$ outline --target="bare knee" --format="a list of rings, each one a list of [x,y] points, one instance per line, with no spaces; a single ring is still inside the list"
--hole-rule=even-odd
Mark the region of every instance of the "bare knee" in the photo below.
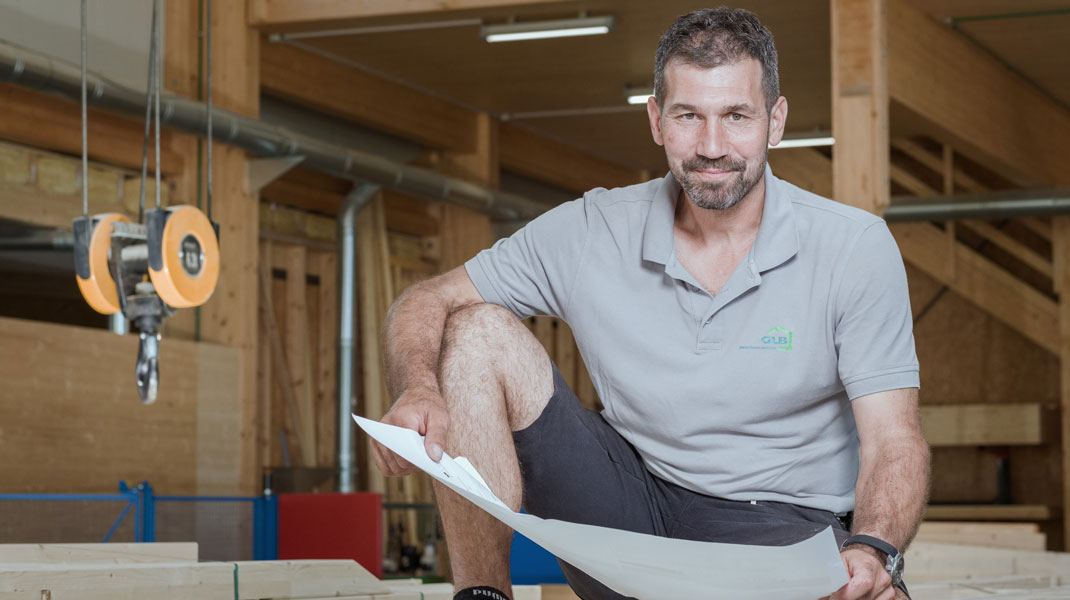
[[[552,374],[549,357],[541,345],[521,321],[505,308],[494,304],[482,303],[460,309],[449,315],[443,335],[439,367],[440,384],[448,401],[476,397],[484,394],[470,394],[472,386],[492,385],[500,389],[499,397],[505,400],[511,427],[515,429],[526,427],[540,414],[553,391]],[[451,394],[449,389],[455,389],[461,393]]]

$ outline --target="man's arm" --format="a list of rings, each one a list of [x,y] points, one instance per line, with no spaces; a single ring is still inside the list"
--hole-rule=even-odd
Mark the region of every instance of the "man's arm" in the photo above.
[[[385,369],[388,389],[395,402],[381,422],[415,430],[426,437],[425,444],[428,455],[436,461],[440,460],[448,426],[448,415],[439,390],[436,373],[443,331],[449,314],[462,307],[484,302],[462,265],[442,275],[411,287],[392,304],[386,317],[384,333]],[[373,440],[372,447],[377,465],[384,474],[390,476],[402,475],[415,471],[413,466]]]
[[[903,552],[916,533],[927,503],[929,480],[929,448],[921,433],[917,389],[909,388],[875,393],[857,398],[852,402],[860,443],[860,470],[856,486],[856,505],[851,533],[868,535],[884,540]],[[852,545],[842,553],[851,578],[848,584],[833,596],[842,600],[892,598],[895,592],[890,586],[890,578],[884,568],[884,557],[866,545]]]

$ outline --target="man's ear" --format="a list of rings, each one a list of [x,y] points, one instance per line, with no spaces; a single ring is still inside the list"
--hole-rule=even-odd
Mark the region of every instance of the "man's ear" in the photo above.
[[[785,128],[788,111],[788,103],[785,97],[780,96],[774,105],[770,113],[769,120],[769,129],[768,144],[775,147],[782,140]]]
[[[656,101],[654,96],[650,96],[647,102],[647,109],[653,140],[660,146],[664,145],[660,121],[661,115],[661,111]]]

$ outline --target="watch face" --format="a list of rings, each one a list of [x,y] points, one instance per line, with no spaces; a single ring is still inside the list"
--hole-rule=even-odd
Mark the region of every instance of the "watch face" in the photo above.
[[[892,578],[892,585],[898,585],[902,579],[904,568],[904,561],[901,553],[897,553],[894,557],[888,555],[886,566],[887,569]]]

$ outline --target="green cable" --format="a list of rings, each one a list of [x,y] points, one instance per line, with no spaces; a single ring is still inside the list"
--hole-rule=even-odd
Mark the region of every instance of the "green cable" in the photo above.
[[[239,581],[238,570],[239,568],[238,563],[234,563],[233,580],[234,600],[239,600]]]

